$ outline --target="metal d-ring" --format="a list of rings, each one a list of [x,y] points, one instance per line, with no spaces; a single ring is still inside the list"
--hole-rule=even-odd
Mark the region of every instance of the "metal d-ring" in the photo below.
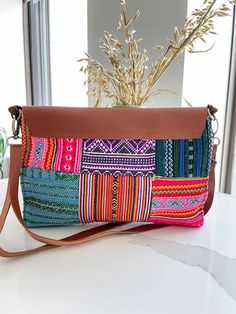
[[[219,123],[218,119],[214,117],[214,120],[211,121],[214,121],[216,123],[216,127],[215,131],[213,131],[214,136],[218,133],[219,127]]]
[[[14,137],[17,137],[19,135],[20,129],[21,112],[21,111],[20,109],[19,112],[19,116],[18,114],[17,119],[13,114],[12,117],[12,133]]]
[[[217,118],[216,118],[214,114],[213,115],[208,107],[208,115],[211,120],[211,121],[216,123],[216,125],[215,132],[213,129],[214,141],[214,145],[219,146],[221,142],[219,138],[219,137],[214,136],[217,134],[217,133],[219,129],[219,122]],[[213,123],[212,124],[213,126]]]
[[[213,130],[213,133],[214,137],[217,133],[219,129],[219,122],[217,118],[216,119],[215,115],[211,114],[211,112],[209,108],[208,109],[208,115],[211,120],[216,123],[216,128],[214,132]]]
[[[14,117],[12,117],[12,132],[13,136],[17,136],[18,133],[17,130],[18,132],[17,128],[17,124],[18,122],[16,118]]]
[[[10,140],[12,139],[16,140],[21,139],[23,138],[17,135],[18,136],[15,136],[14,135],[7,138],[7,143],[8,147],[10,144]]]
[[[220,137],[214,137],[214,142],[216,139],[216,143],[214,143],[214,145],[219,146],[221,142],[219,138]]]

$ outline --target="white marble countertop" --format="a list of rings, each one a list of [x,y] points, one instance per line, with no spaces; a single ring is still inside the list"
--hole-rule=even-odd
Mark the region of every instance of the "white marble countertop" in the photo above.
[[[78,313],[85,314],[167,314],[171,313],[212,314],[236,314],[236,198],[228,195],[218,193],[215,197],[214,204],[207,216],[205,225],[199,229],[176,227],[168,227],[135,235],[118,235],[101,239],[75,247],[55,249],[16,259],[0,259],[0,314],[59,314],[63,313],[70,314]],[[7,222],[6,228],[1,239],[1,244],[13,250],[32,247],[36,243],[28,237],[16,221],[15,217],[11,215]],[[79,227],[40,229],[41,234],[58,237],[66,235],[76,231]],[[6,183],[4,179],[0,183],[0,205],[2,202]]]

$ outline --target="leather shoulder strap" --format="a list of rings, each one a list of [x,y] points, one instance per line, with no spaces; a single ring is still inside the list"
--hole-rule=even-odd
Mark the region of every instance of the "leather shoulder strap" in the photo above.
[[[110,230],[116,227],[126,224],[124,223],[112,223],[104,224],[100,226],[92,228],[82,232],[77,233],[59,240],[41,236],[35,233],[28,229],[23,220],[20,207],[18,196],[19,181],[21,161],[21,145],[13,144],[10,148],[10,165],[9,178],[6,196],[2,212],[0,216],[0,235],[3,228],[11,205],[16,216],[19,222],[30,236],[36,240],[44,244],[44,245],[28,250],[21,251],[15,252],[10,252],[0,247],[0,256],[5,257],[15,257],[24,255],[44,250],[58,247],[63,246],[70,246],[83,243],[92,240],[102,237],[115,234],[128,234],[132,233],[143,232],[164,227],[166,225],[148,224],[142,225],[135,227],[123,230]]]
[[[212,156],[211,165],[209,177],[208,186],[208,197],[206,202],[204,206],[204,214],[206,215],[208,212],[212,204],[214,196],[215,190],[215,171],[216,161],[217,145],[214,145],[213,147],[213,151]]]
[[[92,240],[105,236],[117,234],[127,234],[147,231],[164,227],[167,225],[160,225],[152,223],[143,225],[123,230],[110,230],[116,227],[127,224],[125,223],[109,223],[77,233],[59,240],[41,236],[28,229],[23,220],[18,197],[19,180],[21,161],[21,145],[13,144],[10,148],[10,165],[9,178],[6,196],[2,211],[0,217],[0,235],[5,224],[6,219],[10,209],[11,205],[18,220],[29,235],[36,240],[45,244],[33,249],[15,252],[9,252],[0,247],[0,256],[5,257],[15,257],[62,246],[70,246],[83,243]],[[215,179],[214,173],[215,163],[216,146],[214,146],[211,171],[209,181],[209,196],[204,209],[205,215],[208,211],[212,202],[214,193]]]

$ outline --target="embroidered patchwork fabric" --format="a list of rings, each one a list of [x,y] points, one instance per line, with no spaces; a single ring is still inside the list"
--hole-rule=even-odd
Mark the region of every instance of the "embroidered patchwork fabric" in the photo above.
[[[182,179],[167,179],[153,178],[152,187],[152,198],[150,215],[148,221],[157,223],[176,224],[195,226],[197,227],[203,224],[204,213],[203,211],[205,202],[206,202],[208,194],[208,179],[188,179],[190,180]]]
[[[155,171],[155,140],[103,140],[97,139],[93,140],[89,139],[83,141],[82,173],[105,174],[117,176],[122,175],[153,175]]]
[[[210,121],[207,120],[206,126],[203,132],[202,137],[198,139],[168,140],[160,140],[156,141],[156,168],[155,173],[157,176],[170,177],[207,177],[209,174],[213,143],[213,134]]]
[[[137,221],[146,221],[149,216],[151,197],[151,178],[143,176],[120,176],[116,177],[111,175],[104,175],[82,174],[81,173],[79,187],[79,204],[78,209],[80,221],[84,223],[99,221],[107,221],[120,222],[124,221],[128,222]]]
[[[79,221],[78,214],[78,200],[79,190],[78,185],[79,175],[62,172],[58,172],[38,169],[37,168],[21,167],[21,186],[24,199],[24,220],[28,227],[54,225],[66,225],[80,222]]]
[[[34,137],[31,133],[23,116],[22,127],[23,157],[22,158],[21,183],[24,201],[24,218],[28,227],[54,225],[63,225],[96,222],[121,222],[144,221],[197,227],[202,225],[204,216],[203,208],[208,196],[208,178],[210,170],[213,141],[213,134],[210,120],[207,120],[202,136],[198,139],[164,140],[142,139],[138,140],[118,139],[114,140],[70,138],[46,138]]]
[[[49,170],[60,171],[70,173],[79,173],[81,169],[82,140],[83,139],[74,139],[66,138],[62,139],[56,138],[45,138],[33,137],[27,127],[24,118],[22,120],[22,132],[23,154],[23,158],[22,165],[27,167],[38,168],[42,170]]]

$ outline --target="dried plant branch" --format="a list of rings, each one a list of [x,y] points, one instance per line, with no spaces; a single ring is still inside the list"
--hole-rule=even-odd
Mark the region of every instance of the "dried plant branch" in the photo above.
[[[146,49],[140,51],[139,43],[143,38],[136,38],[136,32],[133,28],[134,23],[139,19],[140,15],[139,9],[133,16],[129,17],[127,13],[125,0],[120,0],[121,12],[119,18],[117,30],[123,32],[122,40],[107,31],[104,32],[104,38],[100,40],[100,47],[108,59],[112,70],[110,70],[87,53],[85,58],[78,61],[87,63],[79,71],[87,73],[88,78],[85,82],[88,86],[89,94],[96,98],[95,106],[100,106],[104,98],[109,99],[112,105],[118,104],[123,106],[132,105],[140,106],[151,99],[155,94],[154,87],[166,70],[177,58],[184,50],[193,53],[206,52],[213,48],[214,44],[205,50],[195,50],[195,44],[198,39],[206,44],[206,37],[211,34],[216,34],[214,27],[214,22],[215,18],[228,16],[230,11],[230,5],[236,5],[236,0],[227,0],[217,7],[218,0],[204,0],[201,8],[193,10],[189,17],[186,20],[184,25],[180,30],[175,26],[173,37],[169,42],[168,46],[163,53],[164,47],[160,46],[155,46],[163,51],[158,59],[153,63],[149,69],[149,60]]]

